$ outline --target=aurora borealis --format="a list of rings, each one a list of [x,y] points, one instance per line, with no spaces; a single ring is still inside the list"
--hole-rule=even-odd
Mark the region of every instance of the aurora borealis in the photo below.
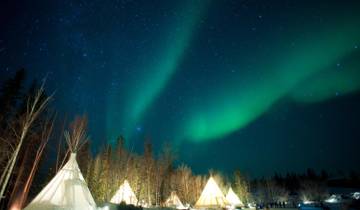
[[[155,58],[149,58],[150,61],[146,60],[141,68],[145,69],[145,70],[140,77],[141,83],[136,83],[134,88],[131,86],[129,91],[133,94],[129,97],[129,101],[126,105],[131,108],[128,114],[126,114],[121,118],[126,119],[123,123],[132,126],[136,125],[137,121],[139,121],[146,110],[161,92],[166,86],[168,81],[177,69],[178,65],[184,55],[187,48],[191,40],[192,35],[196,32],[196,27],[199,23],[199,19],[201,18],[208,3],[207,1],[200,1],[196,2],[188,1],[184,1],[185,7],[184,9],[180,9],[179,14],[180,18],[175,19],[171,25],[168,33],[162,34],[162,40],[164,47],[161,47],[155,51]],[[111,125],[112,121],[109,122]]]
[[[218,1],[212,0],[160,1],[99,1],[65,0],[57,2],[43,1],[6,2],[0,8],[0,22],[2,30],[0,34],[0,81],[12,75],[19,67],[26,67],[29,77],[38,79],[47,76],[48,88],[56,91],[54,106],[64,115],[72,115],[86,112],[89,117],[89,129],[94,150],[105,142],[113,142],[117,136],[122,135],[127,139],[128,145],[136,149],[141,148],[144,138],[149,138],[158,147],[165,142],[170,142],[177,150],[179,159],[202,172],[212,168],[228,171],[239,168],[257,176],[311,167],[335,170],[347,169],[360,160],[358,155],[360,107],[360,3],[356,1]]]
[[[341,26],[332,25],[333,30],[323,31],[318,31],[311,33],[309,39],[300,41],[298,49],[294,52],[288,49],[282,49],[280,55],[270,56],[270,61],[262,63],[257,68],[264,73],[264,77],[261,82],[255,80],[259,79],[250,79],[249,83],[236,81],[238,85],[223,88],[229,90],[240,85],[242,91],[222,94],[227,91],[223,91],[218,97],[211,96],[213,100],[204,111],[203,107],[192,115],[187,132],[190,138],[194,140],[207,140],[222,137],[245,126],[267,110],[280,99],[288,94],[293,95],[295,100],[305,102],[320,101],[334,97],[341,92],[341,94],[346,94],[358,88],[360,83],[360,72],[352,69],[353,67],[349,65],[348,69],[345,74],[344,71],[335,70],[337,63],[345,57],[351,55],[356,49],[355,44],[360,34],[360,26],[358,22],[343,26],[341,33],[335,30]],[[299,94],[299,89],[305,89],[306,89]],[[307,92],[314,95],[306,96]],[[341,38],[346,36],[346,40]],[[302,84],[297,87],[298,83]],[[344,21],[352,21],[350,19]],[[325,33],[329,35],[324,36]]]

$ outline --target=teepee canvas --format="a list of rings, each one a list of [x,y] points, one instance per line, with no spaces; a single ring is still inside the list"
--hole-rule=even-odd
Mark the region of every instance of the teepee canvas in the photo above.
[[[228,203],[225,197],[213,178],[211,177],[210,177],[204,189],[201,194],[200,198],[198,200],[195,205],[196,208],[217,208],[226,207],[227,204],[228,206]]]
[[[56,175],[43,189],[25,209],[26,210],[53,210],[57,209],[72,210],[96,210],[96,204],[82,175],[76,160],[76,154],[72,153],[68,161],[60,171]]]
[[[167,207],[179,209],[185,209],[184,205],[182,203],[179,198],[176,194],[175,192],[172,192],[168,199],[165,202],[165,206]]]
[[[71,154],[69,159],[67,162],[55,176],[42,190],[24,210],[95,210],[97,207],[80,170],[76,158],[76,153],[87,141],[86,131],[87,121],[86,117],[76,117],[71,126],[70,132],[65,130],[64,134]]]
[[[126,204],[130,204],[137,205],[138,201],[127,180],[124,181],[124,182],[117,191],[110,201],[111,203],[120,204],[121,202],[125,202]]]
[[[230,205],[240,207],[240,206],[244,206],[244,205],[237,195],[234,192],[231,187],[230,187],[226,196],[226,199]]]

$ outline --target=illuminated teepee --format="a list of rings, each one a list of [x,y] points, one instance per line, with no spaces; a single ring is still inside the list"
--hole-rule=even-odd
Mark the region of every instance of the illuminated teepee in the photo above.
[[[168,207],[179,209],[186,209],[175,192],[172,192],[168,199],[165,202],[165,206]]]
[[[120,204],[121,202],[125,202],[126,204],[130,204],[137,205],[138,201],[127,180],[124,181],[124,182],[117,191],[110,201],[111,203]]]
[[[24,210],[49,210],[53,209],[76,210],[96,210],[96,204],[81,173],[78,165],[76,159],[76,154],[72,153],[68,161],[60,171],[56,175],[43,189],[35,198]]]
[[[231,187],[230,187],[226,196],[226,199],[230,205],[238,207],[244,206],[244,205],[237,195],[234,192]]]
[[[96,204],[90,192],[77,163],[76,158],[76,153],[87,140],[86,131],[87,120],[84,118],[77,117],[71,126],[71,132],[66,131],[64,134],[71,153],[69,160],[67,162],[55,176],[41,191],[25,209],[26,210],[53,210],[57,209],[68,210],[96,210]]]
[[[225,207],[229,204],[228,203],[225,197],[213,178],[211,177],[210,177],[204,189],[201,194],[200,198],[198,200],[195,205],[195,208],[218,208]]]

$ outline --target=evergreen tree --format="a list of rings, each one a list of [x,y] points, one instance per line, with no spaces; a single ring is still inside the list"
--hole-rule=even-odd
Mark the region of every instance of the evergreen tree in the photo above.
[[[6,80],[0,90],[0,111],[1,109],[0,116],[1,130],[6,130],[9,124],[16,113],[16,109],[20,99],[22,95],[22,91],[23,85],[25,78],[25,71],[22,67],[22,69],[18,70],[13,78]]]

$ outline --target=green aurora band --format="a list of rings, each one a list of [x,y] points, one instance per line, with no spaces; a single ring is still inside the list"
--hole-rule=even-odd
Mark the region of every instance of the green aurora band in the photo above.
[[[317,102],[334,97],[338,93],[345,94],[357,90],[360,85],[360,70],[354,67],[359,66],[359,61],[354,61],[352,65],[343,70],[333,70],[339,61],[351,57],[360,57],[353,54],[357,51],[356,43],[358,43],[360,35],[360,24],[354,22],[343,24],[344,22],[335,27],[331,26],[332,30],[319,32],[312,34],[311,39],[302,42],[296,50],[290,50],[277,56],[275,52],[266,66],[260,66],[257,68],[266,69],[266,73],[261,79],[257,78],[245,84],[236,84],[232,86],[222,87],[221,91],[217,92],[210,98],[205,99],[208,103],[196,109],[191,109],[189,119],[182,128],[184,135],[182,139],[198,142],[219,139],[224,137],[246,126],[272,107],[274,103],[283,98],[289,97],[298,102]]]
[[[224,138],[234,132],[245,127],[266,112],[277,102],[282,99],[290,99],[300,103],[309,103],[318,102],[356,91],[360,88],[360,76],[357,47],[360,35],[360,27],[359,23],[350,18],[344,18],[325,28],[331,30],[312,29],[306,28],[305,38],[294,34],[289,34],[289,40],[274,41],[271,54],[258,53],[253,55],[261,55],[256,59],[263,60],[257,64],[256,69],[262,72],[261,76],[247,75],[245,81],[240,81],[244,78],[225,78],[231,81],[222,81],[216,84],[217,86],[210,90],[211,94],[197,95],[202,103],[197,105],[189,104],[181,109],[186,113],[183,121],[179,121],[176,127],[176,143],[186,140],[196,142],[202,142]],[[134,133],[133,129],[140,124],[147,110],[166,87],[172,77],[177,70],[183,59],[200,24],[200,20],[206,12],[209,6],[209,1],[188,1],[184,9],[179,11],[179,17],[169,29],[170,33],[165,33],[159,49],[154,49],[153,57],[140,64],[137,68],[144,69],[143,73],[140,78],[130,82],[133,86],[127,90],[128,94],[125,101],[121,101],[116,93],[110,97],[109,103],[112,109],[108,109],[107,124],[107,134],[113,135],[107,138],[112,140],[116,137],[114,131],[124,134],[125,138],[131,138]],[[281,47],[281,43],[291,43],[294,39],[297,40],[297,48]],[[122,104],[125,111],[123,115],[117,114],[113,111],[117,109],[116,104]],[[346,63],[346,68],[340,71],[337,67],[338,63]],[[120,130],[119,123],[128,129]],[[241,65],[235,65],[240,69]],[[268,40],[270,44],[273,40]]]
[[[159,51],[160,55],[156,56],[153,63],[150,63],[143,67],[146,71],[143,77],[139,80],[142,83],[137,83],[136,87],[134,87],[129,102],[128,107],[131,107],[129,114],[124,123],[131,125],[128,127],[135,127],[141,120],[146,110],[154,101],[166,86],[172,76],[176,71],[179,64],[181,62],[186,50],[189,46],[191,41],[200,22],[199,22],[205,13],[210,1],[186,1],[184,9],[180,11],[179,19],[178,23],[171,26],[171,34],[163,34],[164,36],[163,43],[159,43],[159,45],[164,47]]]
[[[129,94],[126,101],[122,101],[116,93],[110,97],[109,102],[110,108],[108,109],[107,124],[107,129],[108,139],[115,140],[114,131],[121,132],[127,138],[131,138],[135,128],[140,124],[144,114],[165,87],[175,72],[192,40],[199,26],[201,26],[200,21],[206,12],[211,0],[188,0],[183,2],[176,17],[171,17],[171,25],[168,30],[157,37],[159,43],[155,47],[161,46],[157,49],[152,49],[153,55],[147,58],[148,59],[135,68],[143,69],[141,76],[135,79],[131,82],[132,86],[127,91]],[[126,110],[123,115],[115,114],[119,108],[115,104],[122,104]],[[118,122],[120,122],[127,129],[120,131]]]

